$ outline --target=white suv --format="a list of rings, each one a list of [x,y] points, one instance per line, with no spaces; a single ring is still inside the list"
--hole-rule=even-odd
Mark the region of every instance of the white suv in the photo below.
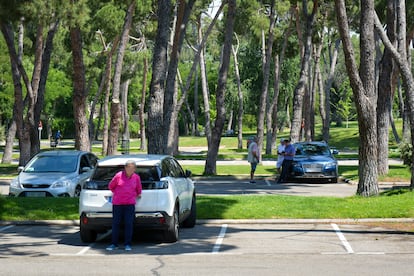
[[[141,198],[137,200],[136,206],[135,225],[138,229],[163,229],[166,242],[176,242],[179,237],[179,227],[194,227],[196,220],[196,195],[194,182],[190,179],[191,171],[184,171],[177,161],[173,157],[165,155],[119,155],[106,157],[100,160],[90,181],[85,184],[81,194],[79,203],[80,225],[80,235],[83,242],[95,242],[98,233],[102,233],[112,228],[112,193],[108,188],[109,182],[116,173],[124,168],[126,161],[135,160],[137,167],[136,173],[140,175],[143,190]]]

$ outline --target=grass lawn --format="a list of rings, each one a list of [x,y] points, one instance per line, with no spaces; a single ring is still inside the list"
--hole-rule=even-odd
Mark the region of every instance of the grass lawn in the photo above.
[[[364,198],[356,196],[344,198],[328,197],[310,197],[275,195],[242,195],[220,196],[197,196],[197,219],[257,219],[280,218],[328,218],[332,219],[349,218],[355,219],[366,218],[414,218],[414,192],[407,189],[388,191],[376,197]],[[0,197],[0,220],[11,220],[15,221],[26,220],[78,220],[78,198],[18,198]]]

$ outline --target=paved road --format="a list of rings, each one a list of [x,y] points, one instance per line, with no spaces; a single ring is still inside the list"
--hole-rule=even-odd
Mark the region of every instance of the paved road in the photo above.
[[[414,237],[412,233],[397,232],[381,228],[371,228],[367,226],[335,223],[327,224],[289,224],[269,223],[244,224],[227,222],[216,224],[198,224],[194,229],[182,229],[180,241],[172,244],[164,243],[153,234],[138,234],[133,243],[133,249],[130,253],[123,250],[108,252],[104,248],[110,243],[109,234],[100,236],[99,241],[91,244],[81,243],[77,226],[0,226],[0,275],[77,275],[82,274],[107,275],[266,275],[410,275],[414,269]]]

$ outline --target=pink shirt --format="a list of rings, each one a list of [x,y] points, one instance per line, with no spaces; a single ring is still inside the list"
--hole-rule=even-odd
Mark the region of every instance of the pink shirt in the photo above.
[[[109,188],[113,193],[112,205],[136,205],[136,197],[141,196],[142,188],[141,181],[139,175],[135,173],[130,176],[132,177],[127,177],[125,170],[117,173],[108,185]]]

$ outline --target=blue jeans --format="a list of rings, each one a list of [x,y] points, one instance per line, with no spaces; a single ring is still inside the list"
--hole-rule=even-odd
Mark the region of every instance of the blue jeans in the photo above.
[[[120,228],[122,221],[124,222],[125,245],[131,245],[134,225],[135,215],[135,205],[113,205],[113,209],[112,230],[112,244],[118,245],[119,236]]]

